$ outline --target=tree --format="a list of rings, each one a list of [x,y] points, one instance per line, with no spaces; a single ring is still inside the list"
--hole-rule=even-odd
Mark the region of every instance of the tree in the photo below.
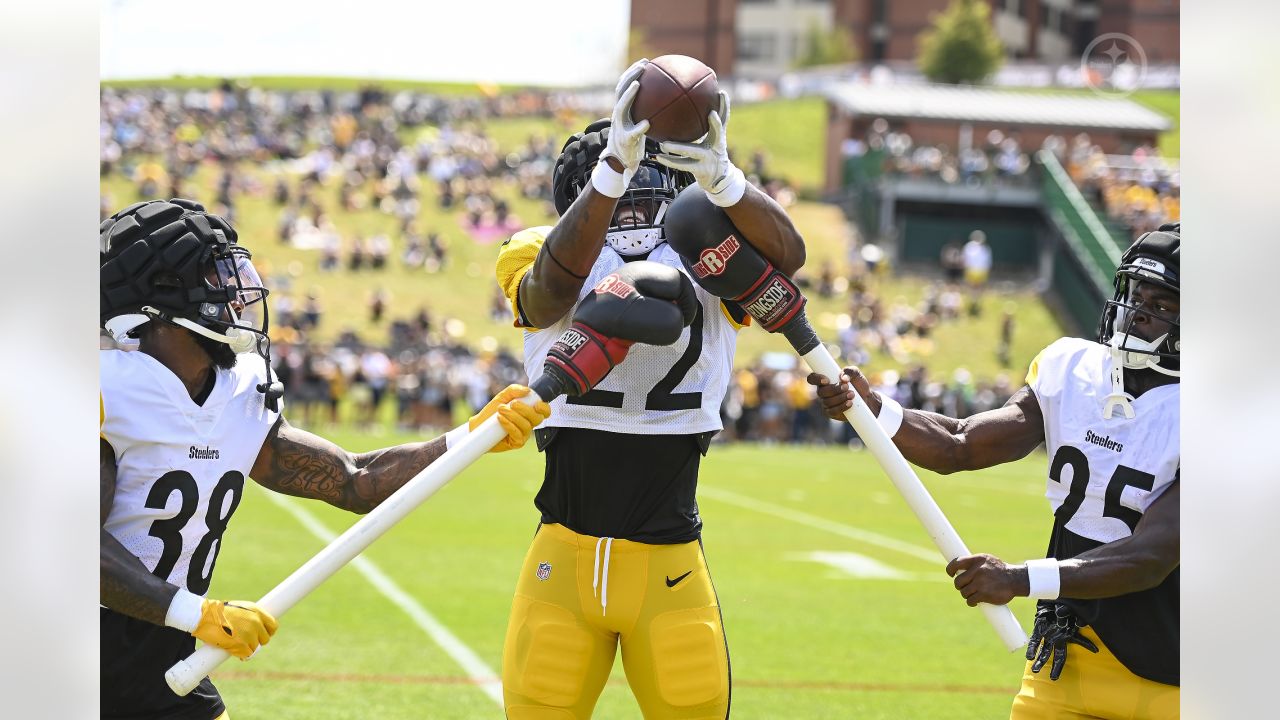
[[[858,52],[849,30],[843,27],[832,27],[824,30],[816,20],[808,28],[802,53],[798,55],[795,61],[795,67],[800,68],[849,63],[855,62],[858,58]]]
[[[954,84],[979,82],[991,75],[1003,61],[1003,47],[993,28],[988,5],[980,0],[954,0],[944,12],[935,17],[932,28],[921,34],[918,62],[920,69],[931,81]]]

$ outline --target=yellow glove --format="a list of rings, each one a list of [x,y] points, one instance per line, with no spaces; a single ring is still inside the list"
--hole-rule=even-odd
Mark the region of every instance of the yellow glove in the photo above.
[[[474,431],[483,421],[496,414],[499,423],[507,433],[506,437],[492,448],[489,452],[501,452],[520,448],[524,445],[534,428],[550,415],[550,408],[547,402],[540,400],[532,405],[516,401],[531,392],[528,387],[513,383],[501,391],[478,413],[469,419],[468,426],[469,431]]]
[[[232,601],[228,602],[206,599],[201,604],[201,617],[192,635],[208,644],[218,647],[241,659],[246,659],[255,652],[260,645],[265,645],[278,628],[278,622],[273,616],[253,603],[246,601]]]

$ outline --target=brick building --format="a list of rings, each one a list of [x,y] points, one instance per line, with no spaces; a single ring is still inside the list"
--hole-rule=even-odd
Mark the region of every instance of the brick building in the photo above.
[[[983,138],[991,129],[1017,136],[1023,147],[1034,151],[1050,135],[1070,136],[1083,131],[1106,153],[1128,152],[1138,145],[1156,145],[1159,133],[1171,128],[1169,119],[1128,99],[1046,94],[942,85],[899,85],[883,87],[854,83],[834,84],[827,92],[827,117],[824,192],[836,195],[842,188],[843,150],[848,140],[865,138],[875,120],[883,118],[893,131],[907,133],[918,145],[946,145],[953,149],[967,146],[966,138]]]
[[[769,76],[788,71],[803,53],[811,27],[847,27],[863,62],[913,61],[918,53],[918,35],[930,27],[932,16],[944,10],[951,0],[633,0],[631,7],[631,32],[654,54],[677,53],[698,56],[724,75]],[[1097,35],[1115,32],[1132,36],[1143,48],[1151,63],[1179,62],[1179,0],[986,0],[992,8],[992,23],[1010,58],[1059,63],[1074,62]]]

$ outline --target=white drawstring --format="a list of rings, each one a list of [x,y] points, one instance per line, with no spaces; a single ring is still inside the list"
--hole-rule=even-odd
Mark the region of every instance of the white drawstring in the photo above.
[[[607,597],[608,571],[613,537],[602,537],[597,540],[593,562],[593,595],[601,598],[602,614],[607,614]],[[605,549],[602,567],[600,555],[600,547],[603,542]],[[603,573],[603,584],[599,581]]]

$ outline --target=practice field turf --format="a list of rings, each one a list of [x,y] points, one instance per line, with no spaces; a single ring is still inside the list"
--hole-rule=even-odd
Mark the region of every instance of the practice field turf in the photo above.
[[[734,718],[989,718],[1006,716],[1024,665],[1020,655],[1007,653],[977,610],[969,608],[950,585],[940,556],[869,453],[839,448],[736,446],[715,446],[704,462],[699,494],[708,562],[722,603],[732,660]],[[273,642],[250,662],[225,664],[214,675],[235,720],[354,718],[502,718],[497,678],[511,594],[538,517],[531,501],[541,478],[541,458],[531,446],[517,452],[486,456],[284,617]],[[319,535],[340,533],[357,518],[316,502],[283,498],[254,486],[248,488],[224,541],[211,597],[258,598],[323,546]],[[1051,519],[1043,494],[1045,457],[1038,452],[1025,460],[989,471],[941,477],[921,471],[923,479],[970,548],[1018,561],[1042,555]],[[619,661],[595,711],[598,718],[640,718]],[[355,451],[412,440],[410,436],[332,433],[332,439]],[[1033,611],[1030,600],[1012,605],[1025,628]]]

